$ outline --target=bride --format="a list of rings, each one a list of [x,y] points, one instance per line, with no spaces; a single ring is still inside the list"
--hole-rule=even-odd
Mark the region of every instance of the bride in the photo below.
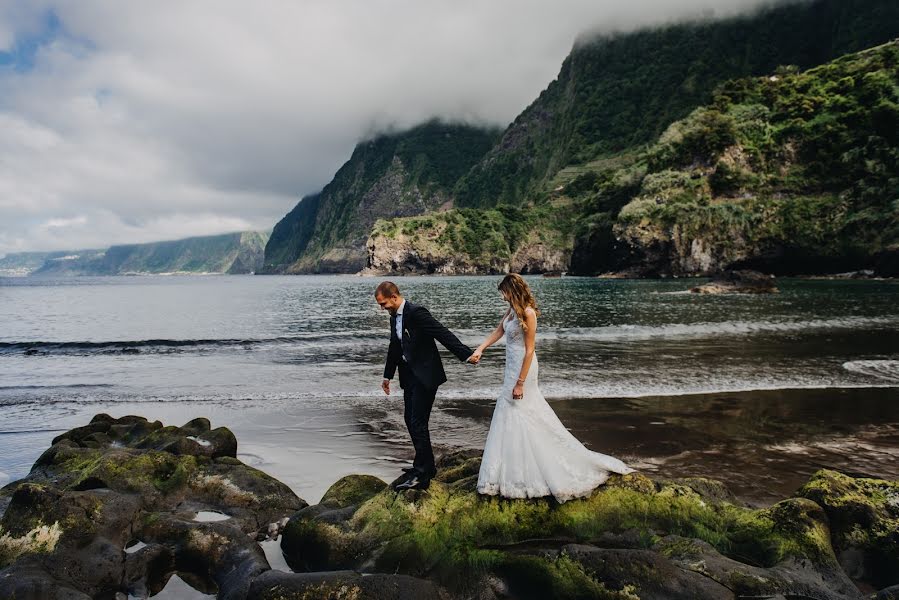
[[[478,493],[514,498],[538,497],[552,495],[560,502],[589,495],[594,488],[606,481],[610,473],[626,474],[634,471],[618,459],[588,450],[563,425],[545,399],[538,386],[538,361],[535,352],[535,337],[539,312],[530,288],[519,274],[508,274],[497,287],[510,305],[499,325],[474,352],[472,362],[477,362],[485,349],[506,335],[506,363],[503,385],[497,400],[482,459],[477,486]]]

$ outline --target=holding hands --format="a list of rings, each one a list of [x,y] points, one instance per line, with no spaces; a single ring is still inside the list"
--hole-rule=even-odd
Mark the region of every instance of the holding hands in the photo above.
[[[479,363],[482,357],[483,351],[483,347],[478,347],[473,353],[467,360],[468,363],[475,365]]]

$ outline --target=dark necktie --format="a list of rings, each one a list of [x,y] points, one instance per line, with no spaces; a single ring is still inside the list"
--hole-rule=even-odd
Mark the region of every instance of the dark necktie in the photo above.
[[[406,355],[404,340],[404,336],[396,333],[397,325],[398,315],[392,315],[391,318],[391,336],[396,336],[401,346],[401,351],[404,361],[408,363],[408,359]]]

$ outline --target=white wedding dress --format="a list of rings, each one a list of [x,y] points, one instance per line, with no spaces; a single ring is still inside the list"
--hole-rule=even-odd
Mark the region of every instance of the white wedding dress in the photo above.
[[[526,351],[523,331],[514,310],[503,322],[506,340],[506,362],[503,385],[496,404],[482,458],[477,487],[479,493],[514,498],[553,496],[560,502],[589,495],[593,489],[605,482],[611,473],[625,474],[634,471],[618,459],[589,450],[567,430],[544,398],[538,386],[538,361],[535,351],[524,385],[523,399],[512,399],[513,387],[517,381]]]

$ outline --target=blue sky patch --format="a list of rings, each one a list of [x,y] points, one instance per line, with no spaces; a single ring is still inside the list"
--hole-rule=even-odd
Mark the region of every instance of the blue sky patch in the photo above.
[[[18,72],[27,72],[34,68],[37,55],[40,49],[60,39],[64,39],[71,42],[77,41],[79,46],[90,48],[90,44],[85,40],[77,40],[67,33],[63,24],[55,12],[49,9],[43,17],[40,29],[23,35],[18,31],[12,49],[5,51],[0,51],[0,67],[10,67]]]

